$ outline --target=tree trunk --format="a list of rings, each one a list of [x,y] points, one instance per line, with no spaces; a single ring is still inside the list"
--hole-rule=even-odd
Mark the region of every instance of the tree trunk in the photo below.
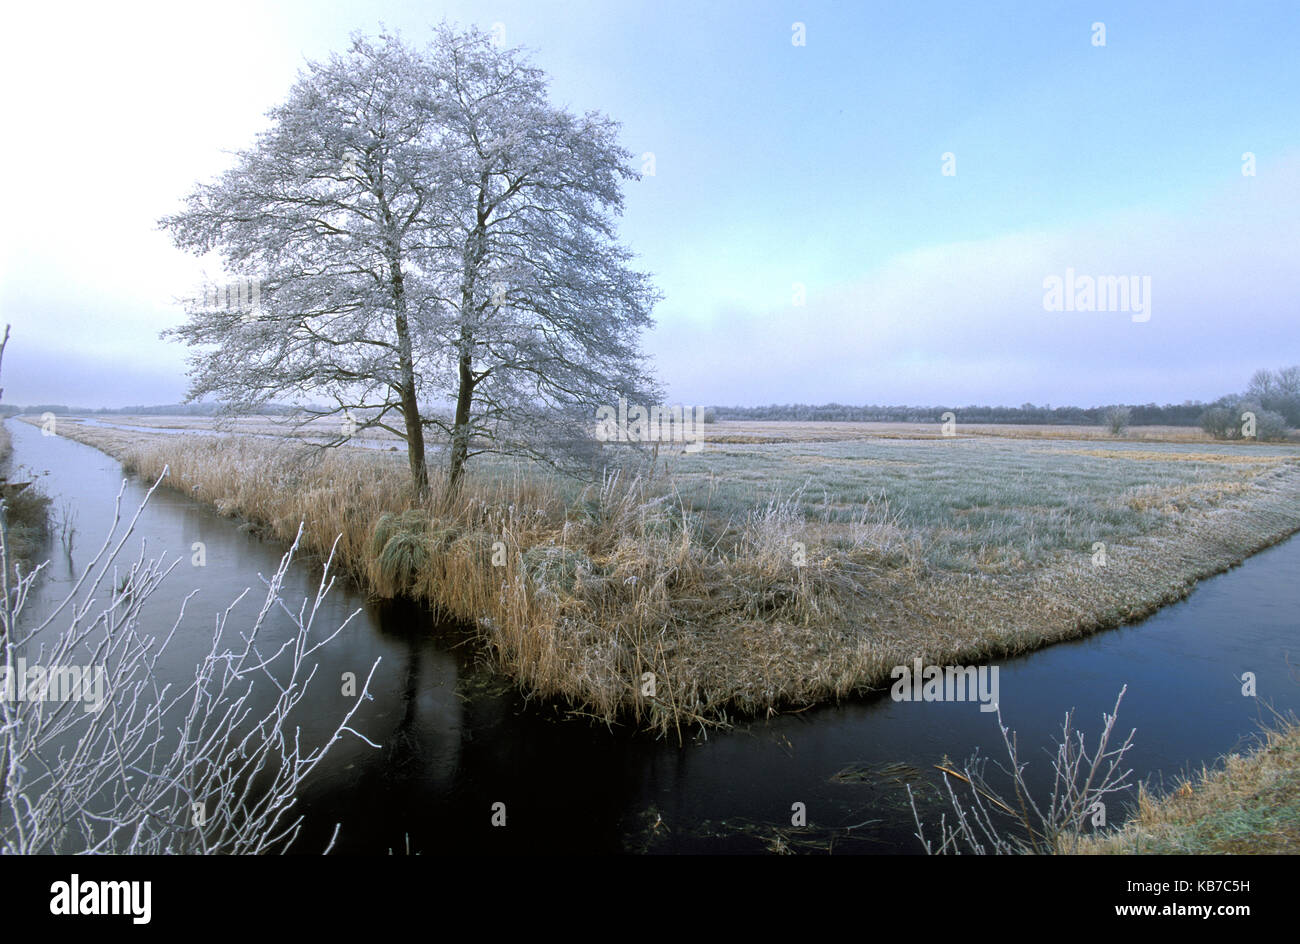
[[[419,410],[415,384],[412,347],[407,319],[403,277],[399,260],[393,259],[390,264],[392,292],[396,312],[395,326],[399,347],[399,365],[400,375],[399,394],[405,427],[412,486],[417,498],[426,497],[429,487],[422,419]]]
[[[409,383],[404,383],[401,392],[401,405],[406,428],[408,451],[408,460],[412,477],[412,485],[418,497],[426,496],[429,488],[429,482],[422,421],[418,410],[413,378]]]
[[[472,403],[474,382],[471,359],[463,346],[459,364],[459,379],[447,484],[444,498],[449,504],[460,487],[464,466],[468,455],[469,435],[469,425]],[[468,328],[462,327],[462,343],[467,342]]]

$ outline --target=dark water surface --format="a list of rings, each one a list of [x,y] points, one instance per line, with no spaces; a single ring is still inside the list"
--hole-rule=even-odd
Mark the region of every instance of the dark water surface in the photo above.
[[[352,724],[381,748],[350,738],[335,746],[300,797],[306,823],[296,851],[318,852],[341,822],[337,852],[750,852],[784,841],[799,850],[865,853],[919,853],[904,783],[925,797],[924,820],[937,822],[935,763],[981,753],[1002,758],[995,717],[972,703],[896,702],[885,696],[832,705],[671,741],[609,728],[524,698],[484,668],[462,629],[436,626],[427,612],[414,606],[375,604],[341,579],[321,612],[319,629],[332,628],[357,609],[363,612],[319,655],[320,668],[301,707],[304,743],[315,744],[328,734],[353,701],[340,693],[343,672],[364,676],[380,657],[372,693]],[[1300,665],[1300,542],[1293,538],[1200,585],[1189,598],[1137,624],[999,663],[1003,720],[1018,733],[1032,782],[1044,786],[1050,776],[1048,749],[1070,707],[1091,741],[1122,685],[1128,685],[1118,728],[1138,730],[1128,761],[1136,777],[1160,785],[1227,752],[1247,750],[1270,704],[1283,713],[1300,709],[1300,686],[1287,664]],[[158,491],[125,549],[181,561],[145,610],[162,633],[171,627],[183,599],[197,588],[162,671],[187,680],[209,644],[214,619],[244,588],[253,588],[234,614],[250,623],[265,597],[260,578],[275,572],[284,551],[178,494]],[[50,567],[31,606],[39,610],[68,591],[72,571],[100,547],[124,476],[118,462],[88,447],[10,420],[15,465],[37,472],[58,516],[65,507],[77,517],[72,561],[53,540]],[[296,560],[286,583],[285,599],[295,606],[318,587],[320,564]],[[145,493],[145,485],[130,479],[122,503],[129,517]],[[1254,672],[1259,698],[1243,697],[1241,675]],[[791,827],[793,803],[806,805],[808,827]],[[492,805],[505,803],[506,826],[492,826]],[[206,566],[191,565],[196,541],[205,545]],[[290,623],[278,616],[269,634],[282,639]],[[1112,823],[1123,819],[1123,802],[1107,810]]]

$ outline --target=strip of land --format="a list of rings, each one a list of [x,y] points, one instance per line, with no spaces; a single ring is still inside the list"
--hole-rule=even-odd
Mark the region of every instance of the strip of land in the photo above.
[[[322,451],[275,433],[272,419],[225,434],[179,432],[193,417],[149,418],[159,432],[59,421],[57,433],[104,450],[149,481],[169,470],[166,485],[258,526],[269,538],[290,541],[304,522],[306,547],[324,556],[341,534],[335,560],[375,595],[410,595],[476,627],[495,664],[526,691],[604,720],[675,732],[886,688],[892,667],[920,658],[928,664],[964,664],[992,660],[1137,619],[1185,595],[1195,583],[1300,530],[1300,450],[1291,444],[1216,443],[1189,431],[1186,443],[1157,435],[1123,439],[1057,432],[1053,438],[917,434],[852,423],[818,436],[815,424],[716,424],[702,453],[659,455],[653,468],[629,464],[591,485],[506,462],[478,464],[450,511],[412,501],[404,452],[346,448]]]
[[[4,563],[9,569],[11,580],[18,571],[29,569],[32,564],[32,558],[38,554],[49,532],[50,500],[30,478],[20,481],[14,479],[12,465],[12,441],[9,429],[0,422],[0,498],[4,503],[5,511],[4,522],[7,559]]]

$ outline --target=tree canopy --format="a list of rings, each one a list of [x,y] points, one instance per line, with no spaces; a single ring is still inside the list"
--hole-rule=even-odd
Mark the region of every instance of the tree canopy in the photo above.
[[[308,65],[257,140],[218,180],[195,187],[182,211],[160,221],[181,249],[220,256],[225,278],[250,279],[254,293],[199,292],[187,302],[187,321],[167,334],[192,345],[190,400],[212,395],[245,412],[293,394],[332,404],[322,412],[340,419],[339,442],[365,428],[381,427],[405,439],[414,485],[427,488],[425,436],[445,447],[447,490],[455,490],[469,457],[489,450],[558,460],[592,438],[594,408],[623,396],[653,401],[660,392],[638,348],[659,294],[615,234],[625,181],[640,177],[617,140],[618,124],[596,112],[578,116],[549,102],[544,75],[517,49],[501,49],[482,31],[459,32],[443,24],[426,47],[414,48],[395,36],[354,37],[349,51]]]

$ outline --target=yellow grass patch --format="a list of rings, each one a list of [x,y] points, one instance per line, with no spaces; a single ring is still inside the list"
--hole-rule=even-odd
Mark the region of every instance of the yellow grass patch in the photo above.
[[[1202,462],[1232,464],[1274,464],[1291,460],[1287,456],[1277,455],[1253,456],[1240,454],[1194,453],[1127,450],[1079,449],[1052,450],[1062,454],[1083,455],[1104,458],[1140,461],[1187,462]]]

